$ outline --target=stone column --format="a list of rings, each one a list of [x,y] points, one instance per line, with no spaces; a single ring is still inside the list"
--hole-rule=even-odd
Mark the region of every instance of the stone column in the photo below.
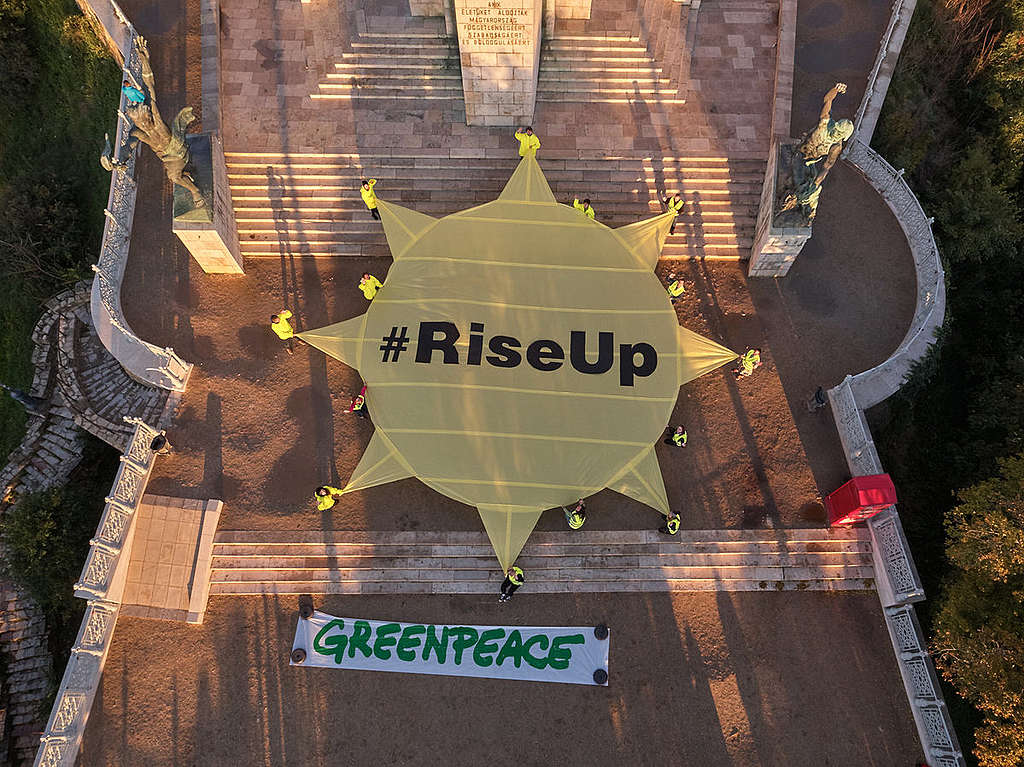
[[[753,246],[748,269],[748,277],[785,277],[807,240],[811,238],[811,225],[796,211],[780,213],[780,187],[785,185],[785,179],[792,155],[798,142],[791,140],[783,142],[774,141],[771,148],[760,203]]]
[[[206,201],[206,207],[194,208],[188,191],[175,184],[172,229],[206,273],[243,274],[243,263],[223,150],[220,138],[216,133],[207,132],[187,135],[195,181]]]
[[[542,0],[454,0],[455,13],[460,52],[467,121],[467,125],[513,126],[531,123],[534,114],[541,43]]]

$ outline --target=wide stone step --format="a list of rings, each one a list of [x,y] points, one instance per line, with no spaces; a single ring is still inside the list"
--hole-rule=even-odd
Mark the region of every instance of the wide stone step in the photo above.
[[[371,220],[365,210],[361,212],[353,212],[349,220],[325,222],[315,225],[297,225],[289,228],[294,235],[306,238],[321,239],[330,235],[360,231],[360,226],[368,231],[379,231],[381,225]],[[754,226],[753,218],[727,221],[707,221],[681,216],[677,221],[677,228],[685,225],[702,227],[707,233],[728,233],[746,230]],[[246,220],[239,223],[239,233],[249,239],[257,239],[261,236],[279,234],[280,224],[276,221],[266,220],[252,221]],[[254,234],[255,238],[246,237]]]
[[[565,581],[537,582],[531,581],[522,593],[550,594],[579,593],[604,593],[752,591],[827,591],[872,590],[875,583],[870,579],[809,580],[739,580],[695,579],[683,580],[659,579],[647,581],[573,581],[569,587]],[[319,594],[330,595],[405,594],[473,594],[487,595],[496,599],[500,577],[489,581],[412,581],[380,582],[350,581],[338,583],[307,581],[224,583],[211,583],[210,596],[245,595],[286,595]]]
[[[644,544],[675,546],[687,544],[720,545],[759,543],[784,548],[798,542],[811,543],[861,542],[870,545],[870,534],[866,528],[851,528],[796,527],[792,528],[681,530],[669,540],[657,531],[648,529],[609,531],[586,530],[575,532],[535,532],[530,537],[527,547]],[[331,543],[349,545],[474,545],[486,547],[491,545],[485,533],[478,531],[375,531],[353,530],[218,530],[215,536],[215,545],[232,544],[260,544]]]
[[[342,61],[348,62],[376,58],[382,62],[387,61],[394,61],[413,62],[427,60],[433,61],[449,59],[453,59],[458,64],[460,60],[457,48],[441,46],[417,46],[413,48],[405,46],[366,44],[367,45],[355,44],[361,46],[352,52],[346,52],[342,54]]]
[[[777,552],[750,554],[723,552],[716,553],[604,554],[582,552],[577,554],[545,555],[533,552],[519,556],[518,561],[522,567],[532,570],[547,568],[610,568],[614,569],[656,567],[733,569],[759,567],[805,567],[872,566],[870,553],[830,552],[781,555]],[[437,556],[382,554],[369,552],[357,557],[343,553],[319,555],[286,555],[280,552],[244,555],[224,553],[218,548],[213,555],[213,568],[227,571],[288,570],[298,571],[315,570],[397,570],[441,568],[452,570],[493,570],[493,556]]]
[[[734,580],[799,581],[822,580],[869,579],[873,577],[873,568],[869,565],[829,565],[782,567],[763,566],[755,567],[687,567],[669,566],[641,567],[577,566],[568,562],[562,567],[522,565],[531,581],[544,582],[611,581],[618,582],[666,580],[705,580],[728,581]],[[378,582],[411,581],[492,581],[496,567],[493,561],[489,567],[460,570],[444,569],[439,565],[422,569],[334,568],[312,569],[272,568],[250,569],[212,569],[210,583],[236,583],[297,581],[311,583],[341,583],[355,581]]]
[[[283,256],[322,259],[327,259],[347,257],[378,258],[392,258],[392,253],[382,236],[377,242],[342,242],[313,244],[299,240],[276,243],[241,243],[241,252],[246,258],[272,260],[280,260]],[[673,244],[669,243],[664,246],[660,255],[660,260],[706,260],[739,261],[748,259],[753,242],[752,234],[729,241]]]

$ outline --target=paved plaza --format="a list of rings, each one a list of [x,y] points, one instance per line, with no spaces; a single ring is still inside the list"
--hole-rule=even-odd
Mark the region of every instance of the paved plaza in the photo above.
[[[211,596],[202,626],[121,615],[82,748],[82,764],[493,764],[910,765],[922,754],[876,594],[871,591],[743,593],[530,593],[529,583],[509,606],[488,595],[317,596],[317,608],[337,615],[474,624],[609,625],[613,633],[610,688],[294,668],[287,665],[298,605],[295,596]],[[318,484],[344,485],[371,437],[373,424],[342,412],[362,384],[355,371],[305,345],[289,356],[267,327],[270,314],[288,307],[302,331],[353,317],[367,309],[356,284],[365,270],[385,279],[391,260],[378,229],[347,184],[360,174],[380,176],[379,197],[437,216],[494,198],[517,161],[512,129],[466,127],[464,106],[452,98],[400,101],[362,81],[362,97],[343,97],[352,80],[330,77],[363,40],[386,40],[381,55],[443,31],[441,19],[411,17],[400,0],[221,0],[222,132],[235,203],[246,256],[244,276],[206,276],[167,228],[172,200],[156,158],[140,156],[140,190],[122,301],[134,332],[196,364],[168,436],[175,452],[159,458],[146,490],[151,494],[223,501],[218,531],[426,533],[480,532],[478,513],[411,478],[343,496],[330,512],[316,512],[310,494]],[[831,415],[805,407],[813,392],[884,361],[901,341],[914,313],[915,267],[899,225],[870,185],[847,164],[836,166],[823,193],[813,237],[785,280],[749,280],[738,253],[748,250],[769,143],[778,7],[749,0],[705,0],[692,59],[665,49],[640,62],[664,73],[620,102],[614,92],[582,102],[540,98],[533,124],[544,143],[538,159],[560,202],[577,191],[591,195],[600,219],[616,227],[659,212],[659,196],[685,188],[688,208],[656,272],[681,274],[688,290],[676,309],[681,325],[732,349],[762,348],[763,368],[739,382],[724,368],[683,386],[671,420],[688,426],[688,448],[657,447],[670,505],[689,531],[823,527],[822,497],[850,477]],[[824,84],[848,78],[851,92],[836,109],[853,114],[889,11],[873,0],[800,3],[792,131],[810,129]],[[165,114],[201,100],[198,0],[129,1],[124,10],[150,42]],[[556,36],[600,38],[609,58],[629,58],[632,38],[645,41],[662,5],[635,0],[593,0],[592,20],[557,21]],[[645,531],[662,523],[656,511],[609,489],[588,500],[587,531]],[[540,533],[566,529],[557,509],[541,516]],[[188,593],[175,591],[177,610],[186,610]],[[685,30],[686,6],[670,22]]]

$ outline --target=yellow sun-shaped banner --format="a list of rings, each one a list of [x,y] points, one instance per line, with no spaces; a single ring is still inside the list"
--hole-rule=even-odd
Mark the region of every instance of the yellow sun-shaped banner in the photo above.
[[[669,213],[614,230],[556,202],[535,158],[525,157],[496,201],[437,219],[380,200],[379,205],[394,264],[365,315],[300,334],[310,344],[358,370],[367,386],[366,399],[377,430],[344,490],[350,492],[413,476],[447,496],[477,508],[503,569],[513,563],[542,512],[610,487],[668,514],[668,503],[654,448],[671,415],[679,386],[736,358],[733,352],[679,326],[674,311],[653,270],[673,217]]]

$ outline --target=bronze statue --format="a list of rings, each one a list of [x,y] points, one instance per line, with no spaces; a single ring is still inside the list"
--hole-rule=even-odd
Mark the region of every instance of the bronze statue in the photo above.
[[[823,181],[840,156],[844,142],[853,135],[854,126],[851,120],[845,119],[836,121],[831,119],[831,107],[836,96],[846,92],[847,86],[843,83],[837,83],[825,96],[818,123],[814,130],[804,136],[792,156],[791,166],[792,180],[783,191],[783,200],[780,212],[799,210],[809,223],[814,219]]]
[[[185,107],[177,115],[169,128],[163,120],[157,107],[153,72],[150,64],[147,42],[140,35],[134,40],[141,67],[143,83],[149,97],[142,103],[127,103],[124,113],[132,123],[130,147],[134,147],[140,141],[148,145],[162,161],[168,178],[174,184],[180,185],[191,192],[195,207],[203,207],[205,202],[191,175],[184,170],[190,161],[190,154],[185,139],[186,128],[195,120],[192,107]]]

